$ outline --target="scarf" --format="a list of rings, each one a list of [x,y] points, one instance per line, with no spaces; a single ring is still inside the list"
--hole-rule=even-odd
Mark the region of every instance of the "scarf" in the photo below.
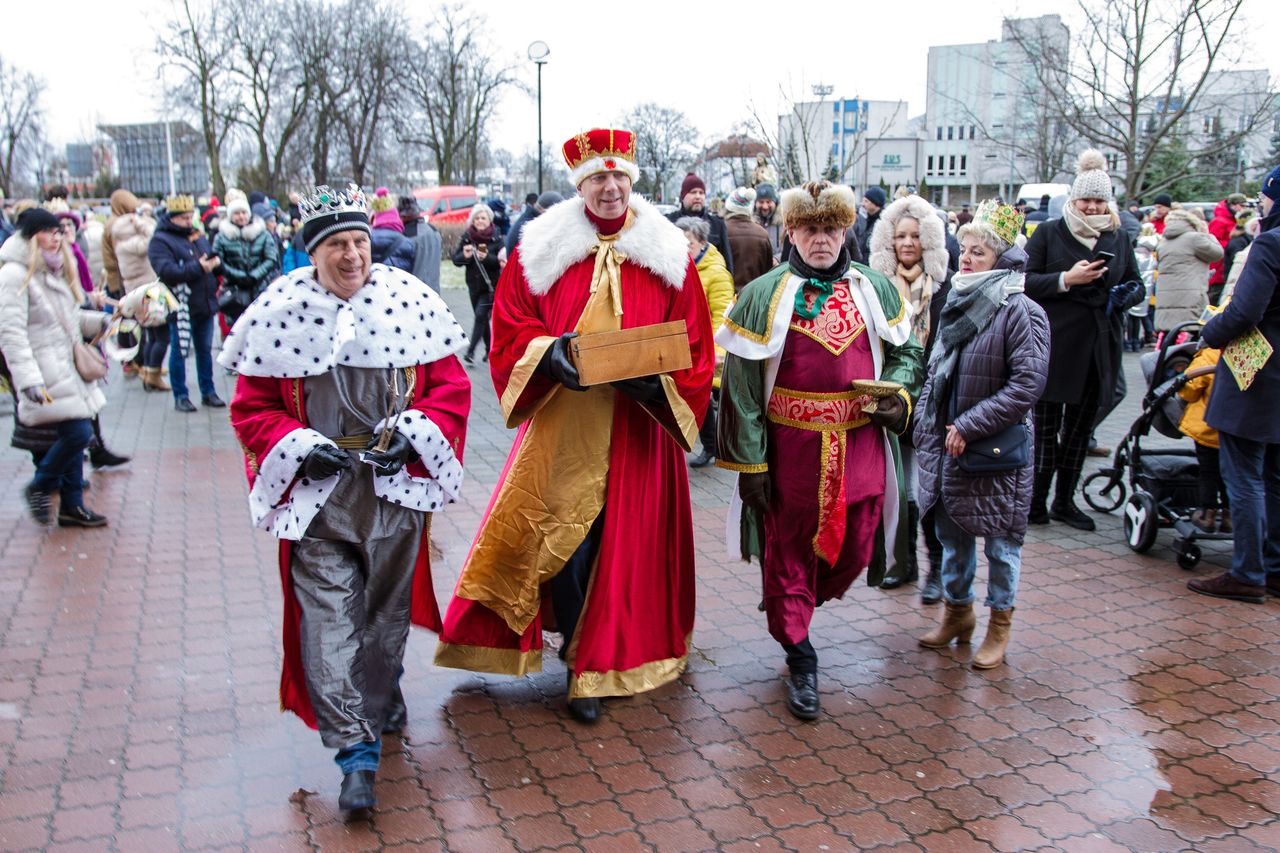
[[[798,251],[793,248],[788,263],[794,273],[805,280],[804,285],[796,290],[794,309],[795,313],[805,320],[815,320],[833,291],[834,282],[843,278],[847,272],[850,264],[850,258],[847,248],[842,246],[835,263],[825,270],[816,270],[804,262]],[[817,293],[812,308],[807,303],[806,292]]]
[[[191,342],[191,326],[189,308],[189,301],[191,290],[189,285],[181,283],[172,287],[172,292],[177,301],[176,324],[179,340],[175,343],[184,359],[189,355]]]
[[[1074,238],[1091,250],[1095,247],[1097,240],[1103,232],[1112,231],[1118,227],[1118,218],[1109,211],[1103,214],[1084,216],[1077,211],[1073,203],[1068,203],[1064,209],[1064,217],[1067,222],[1069,230]]]
[[[60,251],[51,251],[40,250],[42,256],[45,264],[49,271],[56,275],[61,273],[63,266],[63,257]]]
[[[930,318],[929,307],[935,287],[932,277],[924,273],[922,263],[918,263],[907,269],[899,262],[895,274],[895,283],[902,299],[913,307],[912,328],[918,342],[923,346],[928,340],[930,328]]]
[[[934,386],[926,402],[925,417],[934,421],[939,416],[941,401],[949,399],[953,375],[962,349],[990,324],[998,309],[1005,304],[1009,295],[1024,292],[1024,274],[1006,268],[979,273],[957,274],[952,278],[952,288],[940,315],[937,340],[929,361],[929,372],[934,375]]]
[[[602,236],[609,236],[618,233],[626,222],[627,217],[630,213],[630,209],[621,216],[613,219],[604,219],[595,215],[589,209],[583,208],[587,218],[596,228],[598,234]]]
[[[489,244],[494,240],[495,228],[492,222],[484,229],[477,229],[474,224],[467,227],[466,234],[467,238],[473,243],[478,244],[482,243]]]

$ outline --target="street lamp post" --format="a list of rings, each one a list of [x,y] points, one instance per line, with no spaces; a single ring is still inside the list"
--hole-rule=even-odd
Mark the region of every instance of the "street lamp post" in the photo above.
[[[538,126],[538,192],[540,196],[543,191],[543,150],[542,127],[542,98],[541,75],[542,67],[545,63],[550,52],[548,45],[542,41],[535,41],[528,46],[528,56],[537,66],[537,104]]]

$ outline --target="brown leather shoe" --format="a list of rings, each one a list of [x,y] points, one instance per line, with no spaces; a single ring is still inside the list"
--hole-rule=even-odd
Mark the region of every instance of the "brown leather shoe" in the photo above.
[[[1261,604],[1265,602],[1267,586],[1243,583],[1232,576],[1229,571],[1215,577],[1193,579],[1187,583],[1187,587],[1194,592],[1211,597]]]
[[[939,626],[933,631],[917,640],[919,645],[928,648],[944,648],[954,641],[960,644],[965,644],[970,642],[976,623],[976,619],[972,602],[962,605],[957,605],[947,602]]]

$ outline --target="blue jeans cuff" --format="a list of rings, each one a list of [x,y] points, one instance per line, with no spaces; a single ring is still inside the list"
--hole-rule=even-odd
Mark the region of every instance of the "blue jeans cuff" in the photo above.
[[[370,742],[361,742],[349,747],[338,750],[334,759],[344,774],[362,771],[378,771],[380,762],[380,740]]]

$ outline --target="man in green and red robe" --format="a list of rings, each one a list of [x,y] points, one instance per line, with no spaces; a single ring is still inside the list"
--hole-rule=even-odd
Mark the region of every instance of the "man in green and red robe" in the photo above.
[[[849,260],[843,236],[856,217],[855,199],[850,189],[818,181],[783,193],[781,212],[794,250],[789,261],[747,285],[715,340],[727,351],[723,377],[718,466],[740,473],[738,488],[731,505],[728,534],[731,551],[761,560],[764,606],[771,635],[785,648],[789,668],[788,707],[795,716],[810,720],[818,716],[817,655],[808,637],[813,608],[832,598],[841,598],[864,568],[873,587],[905,569],[906,502],[897,436],[904,432],[924,375],[923,349],[911,334],[910,310],[887,277]],[[876,400],[851,385],[858,380],[889,380],[902,389]]]

